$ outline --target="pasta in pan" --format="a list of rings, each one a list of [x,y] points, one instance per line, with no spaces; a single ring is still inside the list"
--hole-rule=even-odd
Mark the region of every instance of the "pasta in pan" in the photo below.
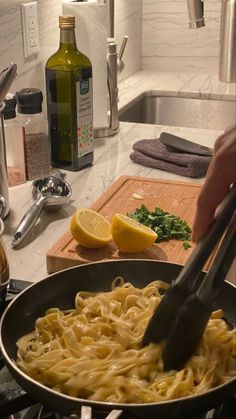
[[[213,312],[197,350],[183,370],[165,372],[163,368],[162,353],[163,345],[151,344],[142,348],[140,344],[149,320],[154,310],[161,300],[161,291],[169,286],[161,281],[155,281],[142,288],[137,288],[121,279],[116,279],[110,292],[102,293],[80,292],[76,295],[75,308],[63,312],[57,308],[48,309],[44,317],[37,319],[34,331],[20,338],[17,343],[18,349],[16,362],[20,369],[37,381],[59,392],[76,397],[99,401],[122,403],[147,403],[164,401],[199,394],[225,382],[236,376],[236,330],[230,330],[223,319],[221,310]]]

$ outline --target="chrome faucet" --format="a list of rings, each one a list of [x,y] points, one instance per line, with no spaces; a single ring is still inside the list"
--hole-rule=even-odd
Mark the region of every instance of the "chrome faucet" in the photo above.
[[[236,0],[222,0],[221,15],[220,40],[219,69],[219,80],[223,82],[236,82]],[[188,9],[189,17],[189,24],[190,28],[197,28],[205,26],[204,15],[204,2],[201,0],[187,0]]]
[[[119,123],[118,100],[118,73],[122,72],[124,68],[123,56],[128,38],[129,37],[125,36],[124,37],[119,53],[117,51],[117,45],[114,40],[114,0],[106,0],[109,26],[108,24],[108,32],[107,55],[107,82],[108,86],[109,106],[109,110],[108,117],[109,119],[107,127],[99,127],[94,129],[94,138],[109,137],[115,135],[119,130]]]

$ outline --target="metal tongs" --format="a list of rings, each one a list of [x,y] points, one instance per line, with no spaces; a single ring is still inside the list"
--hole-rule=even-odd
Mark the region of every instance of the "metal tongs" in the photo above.
[[[3,100],[4,100],[6,95],[8,92],[17,74],[17,66],[15,63],[11,63],[0,72],[0,105]]]
[[[183,368],[185,364],[194,352],[201,338],[210,316],[214,308],[214,304],[221,289],[222,284],[236,254],[236,183],[230,190],[219,209],[211,228],[204,238],[199,242],[178,276],[171,284],[149,322],[143,338],[143,345],[147,345],[151,342],[159,342],[165,339],[165,344],[163,352],[164,369],[166,370]],[[213,251],[220,239],[221,242],[213,262],[208,272],[205,276],[202,273],[203,266]]]

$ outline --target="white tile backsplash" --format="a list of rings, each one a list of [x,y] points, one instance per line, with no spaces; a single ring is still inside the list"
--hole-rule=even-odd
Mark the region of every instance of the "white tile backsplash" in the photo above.
[[[143,47],[142,54],[143,58],[142,65],[144,70],[153,70],[183,72],[218,73],[218,67],[220,23],[221,0],[210,0],[204,1],[205,17],[206,26],[198,29],[189,29],[188,24],[187,0],[143,0]]]
[[[125,66],[124,71],[120,74],[119,79],[120,80],[124,79],[140,70],[142,65],[142,0],[115,0],[115,37],[119,49],[122,42],[124,35],[126,35],[129,37],[123,59]]]
[[[115,38],[119,48],[124,35],[128,35],[129,38],[124,56],[125,68],[118,80],[123,80],[140,70],[154,70],[180,72],[218,74],[220,19],[221,0],[209,0],[204,2],[205,8],[206,27],[191,31],[188,26],[187,0],[115,0]],[[12,61],[16,62],[18,66],[18,76],[12,87],[12,91],[24,87],[40,87],[44,92],[44,65],[47,58],[57,49],[59,39],[58,16],[61,12],[61,0],[38,0],[40,48],[40,53],[36,56],[25,59],[23,53],[21,15],[21,4],[25,0],[0,0],[0,69]]]
[[[18,69],[18,75],[12,86],[11,92],[24,87],[37,87],[43,89],[44,79],[44,71],[43,64],[48,56],[54,51],[58,43],[58,35],[56,27],[57,18],[61,11],[61,3],[57,0],[39,0],[38,5],[39,23],[40,53],[24,59],[21,15],[21,4],[28,2],[16,0],[0,0],[0,69],[12,62],[16,62]]]
[[[11,62],[15,62],[18,67],[18,75],[12,86],[12,91],[25,87],[38,87],[45,91],[44,74],[44,67],[46,60],[58,47],[59,38],[58,17],[62,9],[61,4],[61,0],[38,0],[40,50],[40,54],[24,59],[21,16],[21,4],[28,2],[23,0],[0,0],[0,70]],[[141,69],[142,29],[142,0],[117,0],[115,6],[115,19],[116,21],[115,34],[116,41],[119,47],[122,41],[123,35],[128,35],[129,39],[124,56],[125,68],[120,77],[120,79],[127,77]],[[80,47],[78,39],[78,48]]]

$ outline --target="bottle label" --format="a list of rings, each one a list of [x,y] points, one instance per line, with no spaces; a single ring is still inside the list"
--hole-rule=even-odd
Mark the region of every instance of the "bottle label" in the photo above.
[[[92,80],[92,67],[87,67],[73,71],[67,71],[50,68],[46,68],[47,109],[49,130],[52,165],[56,167],[62,167],[68,170],[77,170],[91,163],[93,159],[93,103]]]
[[[77,118],[78,140],[78,157],[87,154],[93,151],[94,146],[93,127],[93,99],[92,82],[92,78],[84,78],[76,83],[77,109]]]

